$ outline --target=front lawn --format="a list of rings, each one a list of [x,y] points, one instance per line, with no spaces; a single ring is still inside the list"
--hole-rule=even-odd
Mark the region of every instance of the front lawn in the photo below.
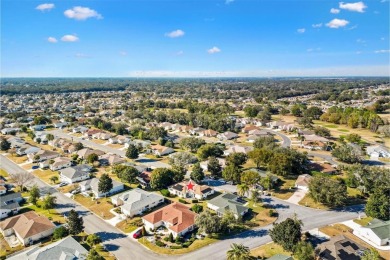
[[[201,240],[197,239],[187,248],[175,249],[168,248],[164,247],[160,247],[150,242],[144,237],[138,240],[138,242],[145,246],[149,249],[156,253],[161,254],[172,255],[176,255],[188,253],[194,251],[203,247],[211,244],[219,240],[213,238],[209,238],[207,237]]]
[[[269,258],[273,256],[273,255],[280,254],[284,255],[291,256],[291,252],[286,251],[279,245],[273,242],[272,242],[270,243],[269,243],[253,249],[251,251],[251,255],[257,257],[265,258]]]
[[[294,188],[295,186],[296,179],[291,179],[282,177],[278,177],[280,178],[280,182],[277,187],[274,188],[272,195],[278,198],[283,200],[287,200],[289,198],[294,194],[295,190]]]
[[[143,225],[141,217],[135,217],[131,219],[130,218],[126,218],[126,219],[116,224],[116,227],[125,233],[130,233],[132,232]]]
[[[59,173],[57,171],[53,171],[49,169],[44,170],[42,169],[37,169],[32,172],[33,174],[45,182],[49,184],[53,184],[51,180],[49,179],[52,178],[54,176],[58,177],[58,181],[56,183],[60,182],[59,181]]]
[[[19,164],[23,163],[27,161],[27,157],[26,155],[22,156],[15,155],[11,154],[9,154],[5,156],[7,157],[7,158],[11,160],[17,164]]]
[[[298,202],[299,204],[300,205],[308,207],[318,209],[322,209],[327,210],[330,208],[325,205],[324,204],[315,202],[309,195],[310,194],[306,194],[302,200]]]
[[[252,224],[252,223],[257,226],[266,226],[276,221],[277,217],[275,216],[269,216],[270,209],[263,207],[261,203],[256,203],[254,206],[253,202],[249,202],[246,206],[250,208],[251,210],[244,218],[244,220],[246,220]],[[249,225],[252,227],[253,229],[253,225]]]
[[[91,141],[98,144],[104,144],[108,142],[108,140],[94,139],[91,140]]]
[[[58,225],[58,224],[62,224],[66,223],[66,221],[63,215],[59,213],[54,209],[46,210],[42,209],[41,204],[43,204],[39,200],[37,206],[32,204],[29,205],[24,207],[20,210],[20,213],[24,213],[30,211],[35,211],[37,214],[42,215],[47,217],[53,222]]]
[[[374,219],[371,217],[367,217],[359,219],[354,219],[353,221],[358,224],[362,226],[365,226],[369,224],[369,222],[370,222]]]
[[[9,176],[7,171],[5,171],[5,170],[0,168],[0,176],[4,177],[8,177]]]
[[[109,211],[114,208],[114,207],[111,202],[111,198],[100,198],[96,200],[92,200],[92,198],[90,197],[86,197],[80,194],[78,194],[74,196],[74,200],[92,211],[97,215],[103,218],[104,219],[110,219],[114,217],[114,215]]]

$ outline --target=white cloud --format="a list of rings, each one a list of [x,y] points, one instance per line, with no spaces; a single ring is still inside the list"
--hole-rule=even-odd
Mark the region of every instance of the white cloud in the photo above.
[[[349,3],[339,2],[339,7],[340,9],[344,9],[350,11],[358,12],[363,13],[365,8],[367,8],[367,6],[361,1],[359,2],[353,3]]]
[[[217,47],[215,46],[213,47],[212,48],[207,50],[207,51],[210,55],[211,54],[217,53],[222,51]]]
[[[303,34],[301,33],[305,33],[306,29],[304,28],[299,28],[301,29],[297,29],[297,32]]]
[[[317,23],[319,24],[312,24],[313,29],[314,28],[318,28],[322,27],[323,24],[321,23]]]
[[[235,1],[236,0],[225,0],[225,4],[229,4]]]
[[[127,56],[128,53],[125,51],[121,51],[118,53],[122,56]]]
[[[381,37],[380,40],[384,41],[385,39],[385,37]]]
[[[68,42],[75,42],[79,40],[79,38],[77,36],[73,35],[64,35],[61,39],[61,41]]]
[[[183,55],[184,53],[185,52],[181,50],[177,52],[176,55],[179,56]]]
[[[55,6],[54,4],[50,3],[46,3],[38,5],[35,9],[37,10],[44,11],[53,9]]]
[[[87,7],[76,6],[71,9],[66,10],[64,13],[65,16],[71,19],[80,20],[85,20],[89,18],[94,18],[101,19],[104,17],[96,11],[91,9]]]
[[[168,33],[165,33],[165,35],[166,37],[175,38],[184,36],[185,32],[179,29]]]
[[[330,28],[335,28],[335,29],[346,26],[348,23],[349,25],[349,21],[342,19],[338,19],[336,18],[330,21],[330,22],[325,25]]]
[[[48,37],[47,40],[48,42],[53,43],[57,43],[57,39],[54,37]]]
[[[358,55],[362,53],[362,51],[356,51],[357,56]]]
[[[331,8],[330,11],[330,13],[335,14],[341,13],[340,12],[340,10],[336,8]]]
[[[390,53],[390,50],[378,50],[374,52],[378,54],[381,53]]]

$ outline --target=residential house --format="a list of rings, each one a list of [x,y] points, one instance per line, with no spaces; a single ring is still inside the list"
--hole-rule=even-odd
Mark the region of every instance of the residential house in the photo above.
[[[32,125],[34,126],[30,126],[30,129],[34,131],[43,131],[46,127],[46,125]]]
[[[17,155],[22,156],[28,154],[34,154],[41,150],[41,148],[32,146],[28,144],[26,144],[16,149],[16,153]]]
[[[29,211],[29,212],[11,217],[1,222],[0,223],[0,231],[5,238],[11,235],[15,235],[18,240],[24,245],[29,245],[35,242],[52,235],[56,227],[48,218],[44,216],[40,216],[33,211]]]
[[[366,248],[358,244],[342,235],[338,235],[336,236],[330,237],[329,241],[323,243],[319,245],[316,249],[318,255],[320,259],[327,260],[346,260],[344,259],[353,260],[360,260],[360,255]]]
[[[110,133],[102,132],[97,132],[99,133],[92,134],[92,138],[94,139],[107,140],[110,138],[111,138],[111,134]]]
[[[234,146],[230,146],[227,150],[224,151],[224,155],[227,156],[233,153],[242,153],[246,154],[254,149],[252,146],[248,146],[232,145]]]
[[[50,260],[54,259],[69,260],[83,260],[87,259],[88,251],[78,242],[71,236],[69,236],[50,244],[43,246],[37,245],[29,248],[17,254],[6,258],[12,260]]]
[[[60,177],[61,181],[68,183],[73,183],[78,182],[89,179],[90,177],[90,173],[92,169],[92,167],[88,165],[84,164],[80,165],[76,166],[70,167],[60,170]]]
[[[337,167],[336,169],[333,165],[326,163],[311,163],[309,167],[311,171],[316,171],[331,175],[339,173],[338,172]]]
[[[209,160],[200,162],[200,165],[203,170],[208,171],[208,161]],[[226,166],[226,160],[223,158],[217,158],[218,161],[222,169],[223,168]]]
[[[87,159],[89,155],[93,154],[97,154],[95,155],[100,156],[104,154],[104,152],[100,150],[90,149],[92,148],[84,148],[78,151],[77,152],[78,158]]]
[[[193,127],[186,125],[184,125],[180,127],[180,131],[184,133],[189,133],[191,129],[192,131]]]
[[[183,182],[172,185],[168,187],[169,192],[182,198],[191,198],[201,200],[205,199],[209,196],[213,194],[214,194],[214,189],[206,185],[200,185],[195,183],[190,180],[188,183]]]
[[[9,194],[0,196],[0,219],[2,219],[8,217],[9,215],[13,215],[17,213],[18,212],[20,208],[20,204],[24,199],[21,195],[21,193],[11,193]]]
[[[192,129],[188,132],[192,135],[199,135],[199,133],[201,133],[205,131],[206,129],[198,127]]]
[[[72,130],[73,133],[86,133],[84,132],[88,131],[89,128],[84,126],[76,126],[78,127],[74,127]]]
[[[172,237],[182,236],[188,232],[194,230],[195,226],[195,220],[196,214],[183,204],[175,202],[149,214],[141,218],[146,228],[152,230],[156,229],[161,226],[165,226],[168,230],[174,236]]]
[[[56,152],[52,151],[44,150],[39,150],[39,151],[35,153],[31,153],[27,154],[28,160],[31,163],[40,162],[48,160],[53,159],[60,156],[60,154]]]
[[[354,229],[353,233],[360,238],[363,238],[363,240],[367,240],[372,242],[373,243],[378,246],[384,246],[389,245],[390,237],[390,220],[386,221],[384,221],[377,219],[372,219],[368,225],[359,227],[360,228]]]
[[[137,177],[136,178],[137,180],[143,188],[147,188],[150,187],[151,171],[144,171]]]
[[[276,254],[269,258],[266,259],[269,260],[292,260],[294,259],[290,256],[280,254]]]
[[[100,156],[99,155],[99,160],[102,165],[110,165],[110,166],[118,164],[125,163],[126,161],[127,160],[123,158],[118,155],[114,154],[104,154]]]
[[[317,150],[327,150],[329,141],[330,141],[329,139],[319,136],[315,135],[303,135],[304,142],[303,140],[302,145],[302,147],[306,149]]]
[[[205,136],[203,137],[216,137],[218,134],[218,132],[210,129],[206,130],[205,130],[201,132],[199,132],[199,136],[201,137]]]
[[[105,193],[99,192],[98,187],[99,179],[97,178],[93,178],[79,183],[79,185],[81,189],[82,192],[89,191],[89,190],[94,194],[95,198],[98,198],[117,193],[123,190],[124,190],[124,184],[113,179],[112,182],[113,186],[109,192]]]
[[[67,168],[72,166],[72,161],[70,158],[66,157],[58,157],[53,159],[54,162],[51,164],[48,162],[51,160],[47,160],[45,161],[40,163],[40,168],[45,168],[49,167],[51,171],[57,171],[62,169]]]
[[[11,148],[19,148],[25,144],[25,142],[22,138],[14,136],[12,136],[8,138],[7,141],[11,144]]]
[[[278,129],[291,132],[297,128],[294,124],[286,122],[280,121],[274,121],[266,124],[273,129]]]
[[[69,125],[69,123],[67,122],[57,122],[52,125],[56,128],[57,128],[61,129]]]
[[[377,159],[380,157],[386,158],[390,158],[390,150],[386,147],[382,145],[371,145],[366,148],[366,153],[373,159]]]
[[[303,175],[299,175],[295,183],[295,187],[299,189],[308,191],[309,189],[309,183],[312,178],[312,176],[307,174],[301,174]]]
[[[247,134],[251,131],[256,130],[260,130],[260,128],[256,126],[252,125],[245,125],[242,129],[241,131],[244,133],[248,133]]]
[[[228,131],[227,132],[221,133],[217,135],[217,138],[222,141],[225,140],[230,140],[238,138],[238,135],[235,133]]]
[[[129,141],[124,144],[126,149],[127,148],[128,148],[130,144],[135,145],[137,147],[142,147],[142,149],[146,149],[150,147],[151,146],[151,142],[148,140],[142,140],[134,139],[136,140]]]
[[[131,217],[142,214],[142,213],[155,207],[164,202],[164,197],[155,193],[151,193],[138,188],[116,195],[111,198],[112,203],[116,206],[120,206],[121,212],[127,216]]]
[[[174,152],[174,149],[172,148],[160,145],[152,145],[151,148],[152,153],[158,156],[162,156],[170,154]]]
[[[22,130],[19,128],[3,128],[1,131],[2,134],[5,135],[6,135],[19,132],[20,131]]]
[[[48,143],[47,134],[48,133],[38,131],[36,133],[35,131],[35,136],[33,140],[35,142],[43,144],[47,144]]]
[[[84,136],[90,138],[95,134],[102,132],[104,131],[97,129],[88,129],[85,133],[84,131]]]
[[[244,216],[249,210],[249,208],[244,206],[243,200],[242,202],[239,198],[239,197],[233,194],[229,193],[224,193],[226,194],[222,194],[215,198],[207,202],[207,207],[217,212],[218,216],[222,216],[227,210],[231,211],[237,219],[240,217]]]
[[[131,139],[127,137],[122,135],[119,135],[115,137],[112,137],[108,139],[109,143],[114,144],[118,143],[119,144],[123,144],[127,143],[131,141]]]

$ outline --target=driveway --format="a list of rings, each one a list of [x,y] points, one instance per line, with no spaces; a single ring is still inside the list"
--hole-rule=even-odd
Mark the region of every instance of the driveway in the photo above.
[[[226,183],[216,180],[210,180],[208,179],[204,181],[205,184],[212,187],[217,191],[223,191],[232,193],[237,192],[237,186],[235,185],[226,184]]]
[[[299,201],[301,201],[305,195],[306,195],[308,191],[306,190],[301,189],[297,189],[292,196],[288,199],[285,201],[298,205]]]

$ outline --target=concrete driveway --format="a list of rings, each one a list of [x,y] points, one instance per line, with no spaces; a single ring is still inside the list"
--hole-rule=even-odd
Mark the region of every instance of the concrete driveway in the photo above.
[[[292,196],[288,199],[285,201],[298,205],[299,201],[301,201],[305,195],[306,195],[308,191],[307,190],[297,189]]]

